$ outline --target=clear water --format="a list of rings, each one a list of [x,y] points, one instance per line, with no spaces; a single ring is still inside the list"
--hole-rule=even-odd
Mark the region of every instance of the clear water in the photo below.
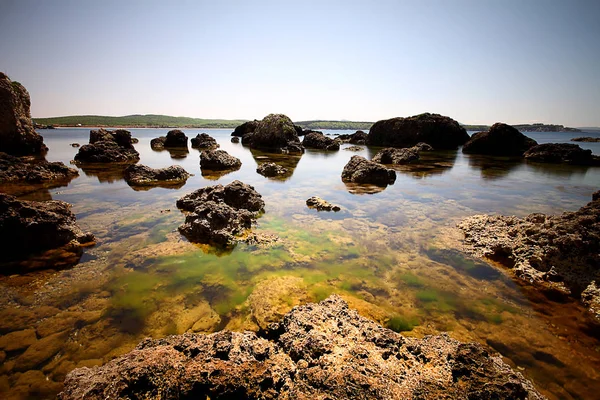
[[[53,397],[67,372],[77,367],[101,364],[132,349],[145,336],[159,337],[189,330],[208,333],[223,329],[258,330],[299,303],[321,300],[333,292],[341,294],[362,314],[407,335],[418,336],[448,331],[456,339],[487,343],[552,399],[594,398],[600,389],[600,335],[589,324],[577,303],[556,303],[513,281],[509,271],[466,257],[461,251],[461,235],[455,226],[462,218],[483,212],[524,216],[533,212],[556,213],[580,208],[600,186],[600,168],[531,164],[509,159],[464,155],[459,151],[425,153],[419,163],[398,168],[396,183],[382,190],[343,184],[340,177],[344,165],[354,153],[370,158],[378,149],[365,148],[357,153],[345,150],[329,153],[309,150],[299,158],[258,152],[230,142],[230,130],[184,129],[189,138],[203,131],[216,138],[223,149],[242,160],[242,169],[222,176],[203,176],[199,167],[199,152],[191,147],[187,154],[152,151],[149,140],[167,133],[167,129],[129,129],[139,140],[140,163],[156,168],[179,164],[193,175],[182,188],[135,191],[122,180],[122,169],[83,170],[67,187],[48,189],[23,188],[18,194],[29,199],[59,199],[71,203],[81,228],[94,232],[99,244],[86,250],[81,262],[70,269],[0,277],[0,334],[35,328],[38,339],[54,340],[54,352],[31,367],[24,360],[23,350],[8,351],[0,371],[0,398]],[[176,230],[184,219],[174,201],[200,187],[237,180],[253,185],[265,199],[266,209],[254,231],[277,234],[282,240],[270,248],[241,245],[226,251],[187,242]],[[90,129],[60,129],[41,131],[50,150],[46,159],[70,163],[77,151],[70,143],[87,144]],[[293,169],[293,174],[273,181],[256,173],[257,164],[271,159]],[[308,209],[304,201],[315,194],[343,208],[336,214]],[[580,133],[527,133],[540,143],[566,141]],[[580,143],[600,155],[600,143]],[[330,135],[354,132],[326,131]]]

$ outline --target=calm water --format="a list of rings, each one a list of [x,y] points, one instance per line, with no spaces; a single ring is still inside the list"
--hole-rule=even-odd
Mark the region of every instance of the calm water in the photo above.
[[[332,293],[339,293],[364,315],[413,337],[446,331],[457,339],[487,343],[552,399],[594,398],[600,390],[600,335],[588,325],[580,307],[573,303],[555,303],[513,282],[508,273],[460,253],[460,234],[454,226],[464,217],[480,213],[526,215],[533,212],[556,213],[577,209],[591,200],[591,193],[600,188],[600,169],[532,164],[508,159],[464,155],[459,151],[424,154],[420,163],[398,168],[396,183],[384,190],[346,185],[339,179],[344,165],[354,153],[370,158],[377,150],[367,148],[357,153],[345,150],[329,153],[308,150],[301,158],[260,153],[230,142],[230,130],[184,130],[190,138],[203,131],[215,137],[223,149],[242,160],[241,170],[220,176],[203,176],[199,167],[199,152],[191,147],[187,154],[152,151],[149,140],[167,133],[167,129],[131,129],[142,163],[155,168],[178,164],[194,174],[181,189],[132,190],[122,179],[122,169],[84,170],[66,187],[44,190],[21,190],[23,198],[64,200],[72,204],[80,226],[95,233],[99,244],[86,250],[81,263],[67,270],[35,272],[20,276],[0,277],[0,334],[33,329],[45,352],[17,349],[0,353],[0,398],[51,397],[59,391],[65,374],[76,367],[98,365],[132,349],[145,336],[159,337],[188,331],[213,332],[221,329],[258,330],[299,303],[321,300]],[[237,180],[253,185],[266,201],[265,213],[258,221],[255,232],[276,233],[282,240],[269,249],[238,244],[233,250],[223,251],[186,242],[176,230],[184,219],[174,201],[200,187]],[[77,152],[69,143],[86,144],[90,129],[58,129],[41,132],[50,150],[47,160],[69,163]],[[272,181],[256,173],[257,164],[271,159],[293,170],[292,176]],[[315,194],[343,208],[339,213],[321,213],[307,208],[304,201]],[[540,143],[565,142],[579,133],[527,133]],[[600,143],[580,143],[600,155]],[[329,131],[333,134],[353,132]]]

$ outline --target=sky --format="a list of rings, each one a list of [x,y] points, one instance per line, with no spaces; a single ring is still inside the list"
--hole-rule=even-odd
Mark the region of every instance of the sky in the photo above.
[[[211,1],[93,0],[0,0],[0,70],[25,86],[31,94],[33,118],[86,114],[103,115],[158,114],[203,118],[260,119],[270,113],[284,113],[295,121],[319,119],[370,121],[430,112],[449,116],[462,123],[476,124],[541,122],[577,126],[600,126],[600,0],[519,0],[311,1],[215,0]]]

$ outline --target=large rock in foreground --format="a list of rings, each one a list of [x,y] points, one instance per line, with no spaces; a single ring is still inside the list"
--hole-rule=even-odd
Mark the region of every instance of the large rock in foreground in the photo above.
[[[180,166],[174,166],[158,169],[154,169],[144,165],[137,164],[128,166],[124,171],[124,178],[129,185],[138,186],[177,186],[186,182],[191,175]]]
[[[342,173],[342,180],[345,182],[372,184],[383,186],[394,183],[396,179],[396,174],[394,170],[389,169],[378,163],[368,160],[363,157],[354,155],[345,166]]]
[[[205,133],[199,133],[196,137],[191,139],[191,144],[192,148],[203,149],[215,149],[219,147],[219,145],[215,139],[209,135]]]
[[[43,137],[35,132],[30,113],[30,96],[24,86],[17,82],[10,80],[4,73],[0,72],[0,151],[15,155],[26,155],[41,154],[47,151],[47,147],[43,144]]]
[[[240,160],[236,157],[232,156],[223,150],[202,150],[200,157],[200,166],[202,170],[220,171],[231,170],[236,170],[240,168],[242,164]]]
[[[367,144],[376,146],[395,147],[411,147],[421,142],[427,143],[437,149],[455,149],[469,140],[469,136],[465,129],[456,121],[450,118],[436,114],[425,113],[415,116],[404,118],[394,118],[376,122],[370,129],[367,140]]]
[[[475,133],[468,142],[464,144],[462,151],[469,154],[479,154],[501,156],[521,156],[532,147],[537,145],[536,141],[524,135],[515,128],[509,125],[502,123],[496,123],[488,131]]]
[[[428,336],[422,339],[408,338],[385,328],[349,309],[345,301],[334,295],[318,304],[309,304],[293,308],[280,322],[271,324],[264,337],[248,332],[241,333],[224,331],[209,335],[187,334],[155,340],[147,339],[140,343],[135,350],[100,367],[76,369],[67,375],[64,389],[58,399],[154,398],[167,399],[199,398],[296,399],[519,399],[539,400],[544,398],[521,374],[512,370],[500,357],[479,344],[458,342],[446,335]]]
[[[79,174],[77,170],[69,167],[61,162],[49,162],[45,160],[29,160],[25,158],[16,157],[0,152],[0,183],[18,183],[39,184],[66,183],[75,177]]]
[[[525,160],[546,163],[562,163],[574,165],[582,165],[587,166],[596,165],[600,165],[600,157],[592,155],[592,151],[583,149],[579,146],[575,144],[561,143],[548,143],[535,146],[529,149],[524,155]]]
[[[290,118],[282,114],[270,114],[260,121],[253,133],[249,133],[243,136],[242,142],[250,147],[269,151],[289,153],[303,153],[303,148],[298,137],[298,131],[302,132],[302,129],[294,125]]]
[[[306,148],[320,149],[322,150],[335,151],[339,150],[340,145],[340,141],[331,138],[326,136],[322,132],[316,131],[311,131],[306,133],[302,142],[302,145]]]
[[[81,146],[78,152],[75,156],[75,161],[85,163],[134,163],[139,161],[139,154],[134,148],[130,132],[122,129],[111,131],[100,129],[90,131],[90,137],[89,144]]]

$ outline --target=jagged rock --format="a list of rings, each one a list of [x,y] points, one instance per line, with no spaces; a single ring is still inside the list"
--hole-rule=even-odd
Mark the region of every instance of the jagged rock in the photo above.
[[[470,137],[464,128],[457,122],[451,118],[435,114],[426,113],[406,118],[393,118],[376,122],[371,128],[368,135],[367,144],[378,146],[405,148],[413,146],[420,142],[427,143],[437,149],[454,149],[468,141]]]
[[[242,143],[248,145],[253,148],[262,149],[269,151],[293,153],[303,152],[303,148],[299,140],[297,128],[288,117],[282,114],[270,114],[259,122],[254,132],[246,134],[242,137]]]
[[[314,196],[308,199],[307,199],[306,203],[309,208],[313,208],[318,210],[319,211],[332,211],[337,212],[341,210],[339,206],[333,205],[333,204],[329,202],[324,200],[317,196]]]
[[[600,138],[598,137],[578,137],[576,138],[572,138],[571,141],[578,142],[600,142]]]
[[[0,254],[0,262],[8,262],[27,259],[31,256],[42,252],[46,250],[58,248],[67,245],[79,246],[95,241],[92,233],[84,233],[76,224],[76,217],[70,210],[71,205],[62,201],[47,201],[43,202],[31,201],[20,201],[11,195],[0,194],[0,235],[3,239],[3,250]]]
[[[200,157],[200,166],[202,170],[211,170],[215,171],[232,170],[236,170],[240,168],[242,164],[240,160],[237,158],[228,154],[225,150],[202,150]]]
[[[150,143],[152,149],[157,150],[161,150],[167,148],[187,148],[187,137],[183,131],[179,130],[172,130],[167,133],[167,135],[152,139]]]
[[[215,149],[219,147],[219,145],[214,138],[209,135],[205,133],[202,133],[191,139],[191,144],[192,148],[207,149]]]
[[[435,149],[430,145],[429,144],[422,142],[420,142],[413,146],[413,148],[420,152],[423,151],[432,151]]]
[[[413,161],[419,160],[419,151],[415,146],[410,148],[404,148],[400,149],[394,148],[386,148],[379,151],[372,159],[373,162],[384,164],[405,164],[409,163]]]
[[[318,304],[309,304],[293,308],[280,322],[270,324],[264,339],[251,332],[240,333],[224,331],[206,335],[191,333],[159,339],[142,341],[135,350],[100,367],[76,369],[67,375],[63,392],[59,393],[59,399],[154,398],[196,398],[307,399],[311,398],[364,399],[519,399],[540,400],[545,398],[521,374],[512,370],[499,356],[478,343],[462,343],[444,334],[421,339],[403,336],[385,328],[349,309],[345,301],[334,295]]]
[[[339,150],[339,141],[326,136],[322,132],[316,131],[310,131],[305,134],[302,144],[305,148],[310,148],[326,150],[330,151],[334,151]]]
[[[78,152],[75,156],[75,161],[83,163],[136,163],[139,159],[139,154],[133,146],[130,132],[122,129],[111,131],[100,129],[90,131],[90,137],[89,144],[81,146]]]
[[[177,207],[185,211],[192,211],[198,206],[207,201],[223,202],[234,208],[242,208],[253,212],[257,212],[263,210],[265,205],[261,195],[255,190],[253,186],[245,184],[238,180],[236,180],[227,185],[218,185],[201,188],[183,197],[177,201]]]
[[[267,162],[259,165],[256,171],[261,175],[268,177],[272,177],[284,175],[288,173],[288,169],[277,164],[272,162]]]
[[[600,157],[592,155],[592,151],[582,149],[579,145],[564,143],[548,143],[535,146],[529,149],[524,155],[525,159],[529,161],[548,163],[563,163],[575,165],[600,165]]]
[[[145,186],[166,185],[177,185],[186,182],[191,175],[184,170],[181,166],[171,166],[166,168],[154,169],[144,165],[135,164],[127,167],[124,172],[124,178],[129,185]]]
[[[475,133],[464,145],[462,151],[469,154],[480,154],[500,156],[521,156],[532,147],[538,144],[536,141],[524,135],[515,128],[509,125],[502,123],[496,123],[488,131]]]
[[[259,121],[257,120],[253,120],[255,121],[248,121],[242,124],[235,128],[233,134],[232,132],[231,136],[239,137],[242,137],[248,134],[254,133],[254,132],[258,126]]]
[[[350,161],[345,166],[342,173],[342,180],[346,182],[363,183],[369,183],[383,186],[394,183],[396,178],[395,171],[387,168],[380,164],[368,160],[363,157],[355,155],[351,157]]]
[[[31,184],[44,183],[51,183],[56,181],[64,183],[69,181],[80,174],[76,169],[68,167],[61,162],[49,162],[45,160],[33,160],[13,156],[0,152],[0,183],[11,183],[26,182]]]
[[[368,134],[361,130],[357,130],[354,134],[343,134],[338,136],[337,139],[341,140],[344,143],[356,144],[361,145],[365,145],[367,140]]]
[[[0,152],[5,152],[14,155],[24,155],[43,154],[48,150],[43,141],[43,137],[35,132],[30,113],[30,97],[28,92],[23,85],[15,81],[11,81],[4,73],[0,72]]]
[[[232,137],[231,139],[231,143],[240,143],[240,141],[239,137]]]
[[[575,212],[566,212],[561,215],[551,216],[538,213],[532,214],[523,219],[512,216],[477,215],[468,218],[459,224],[459,228],[464,231],[466,250],[478,256],[497,260],[514,271],[515,275],[523,280],[549,292],[560,293],[579,298],[583,291],[588,291],[587,302],[600,301],[600,297],[594,300],[596,291],[586,289],[594,282],[600,283],[600,206],[600,199],[596,195],[594,200]],[[600,323],[600,309],[596,308],[594,314]]]

